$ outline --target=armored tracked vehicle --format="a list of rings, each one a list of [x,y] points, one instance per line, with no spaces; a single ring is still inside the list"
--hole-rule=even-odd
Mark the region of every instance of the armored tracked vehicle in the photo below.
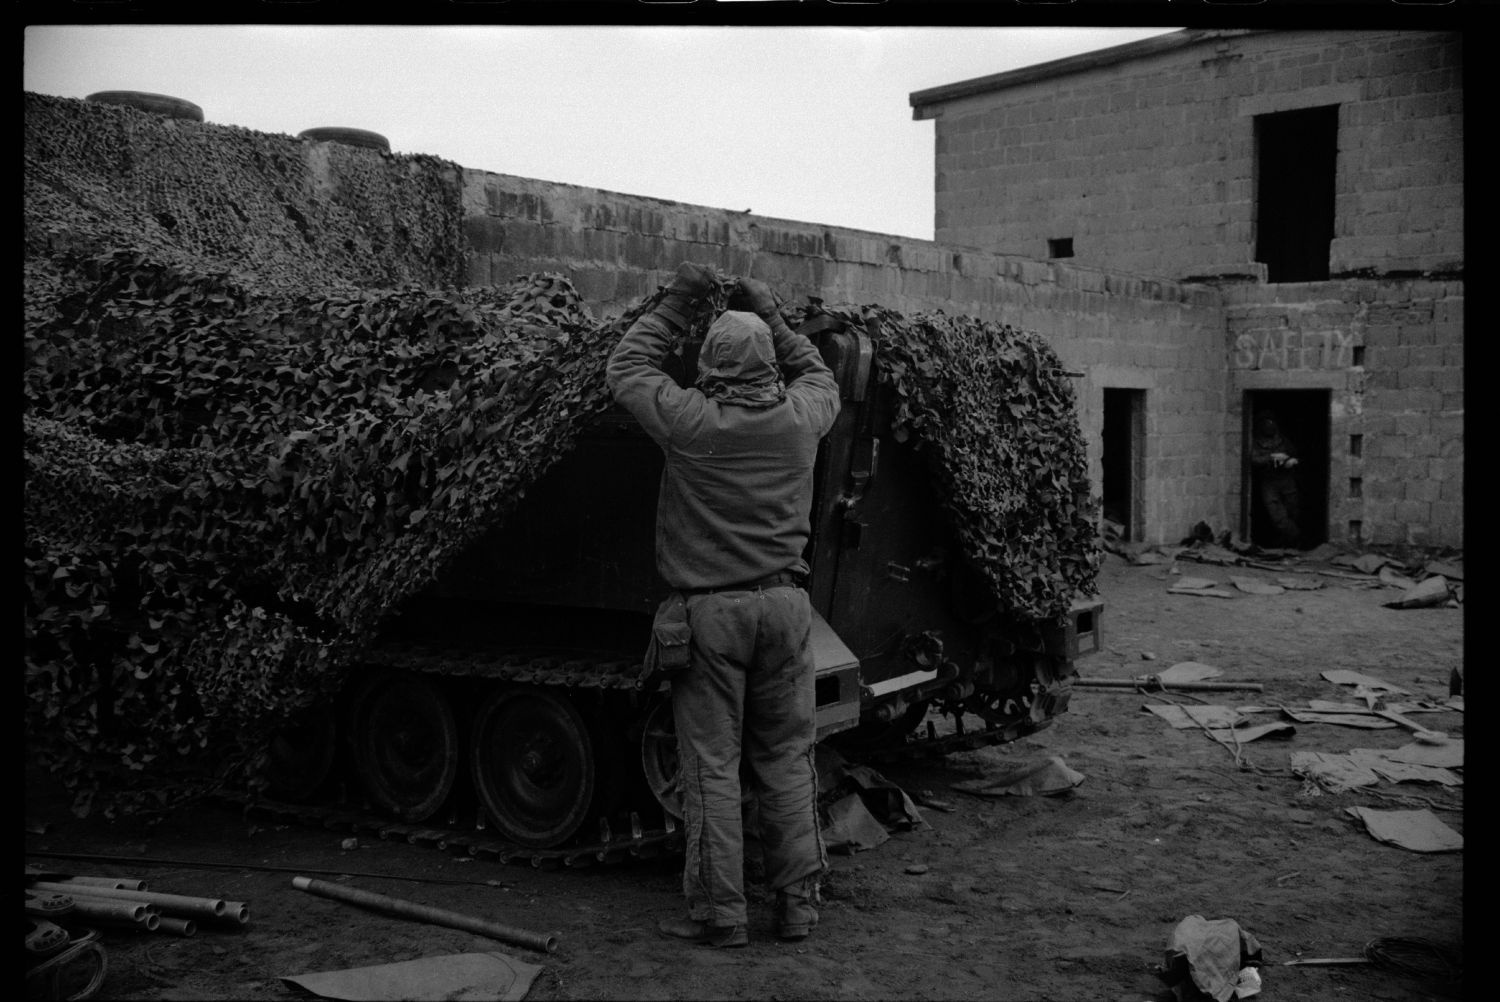
[[[593,422],[574,448],[533,485],[512,515],[449,568],[436,586],[402,608],[379,643],[367,651],[339,708],[279,740],[273,757],[271,793],[287,801],[325,798],[341,759],[352,791],[387,816],[419,827],[474,831],[498,844],[540,850],[610,841],[611,831],[673,830],[680,811],[668,683],[642,666],[655,608],[667,589],[654,570],[655,505],[663,461],[660,451],[625,411],[615,407]],[[1067,706],[1075,659],[1099,648],[1101,603],[1082,597],[1057,621],[1023,622],[1002,614],[989,587],[964,556],[941,509],[926,457],[893,433],[894,388],[878,377],[878,320],[860,322],[812,309],[798,328],[816,344],[841,385],[842,411],[820,448],[815,477],[807,588],[814,608],[818,739],[858,752],[904,746],[943,750],[1009,741],[1049,726]],[[680,385],[693,382],[696,348],[670,357]]]

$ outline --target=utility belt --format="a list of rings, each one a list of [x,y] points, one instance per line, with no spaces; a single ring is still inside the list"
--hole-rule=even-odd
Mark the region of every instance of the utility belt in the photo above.
[[[802,587],[806,577],[787,570],[756,580],[717,587],[676,589],[660,604],[653,622],[652,634],[645,660],[645,669],[637,683],[638,688],[644,688],[648,678],[658,673],[668,677],[689,667],[691,660],[691,632],[685,601],[693,596],[736,591],[749,591],[787,586]]]
[[[784,586],[802,587],[804,576],[788,571],[783,571],[756,580],[715,587],[677,589],[677,593],[685,597],[731,591],[749,591]]]

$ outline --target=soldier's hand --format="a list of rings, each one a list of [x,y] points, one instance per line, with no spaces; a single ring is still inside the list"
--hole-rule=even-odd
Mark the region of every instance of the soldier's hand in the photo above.
[[[761,281],[752,279],[740,279],[740,286],[741,293],[746,303],[755,313],[763,318],[769,317],[777,312],[777,302],[773,292],[767,284]]]
[[[716,283],[715,273],[707,267],[690,262],[683,262],[678,268],[671,282],[666,288],[669,293],[684,295],[692,299],[698,299],[710,294]]]

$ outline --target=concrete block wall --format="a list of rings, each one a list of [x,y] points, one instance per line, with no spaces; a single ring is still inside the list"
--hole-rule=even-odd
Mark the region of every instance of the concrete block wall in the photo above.
[[[1244,391],[1319,388],[1331,390],[1329,538],[1336,541],[1461,547],[1463,543],[1463,283],[1417,280],[1350,280],[1302,285],[1240,286],[1224,290],[1230,381],[1223,451],[1228,469],[1226,505],[1238,514]],[[1352,496],[1350,479],[1360,480],[1359,496]],[[1352,436],[1360,436],[1357,456],[1350,445]]]
[[[1340,106],[1335,235],[1330,251],[1331,273],[1451,272],[1462,268],[1463,192],[1461,45],[1457,34],[1392,30],[1211,32],[1200,41],[1126,60],[916,107],[917,118],[935,117],[937,241],[1046,259],[1049,239],[1069,238],[1078,263],[1187,280],[1265,276],[1255,257],[1255,115],[1333,104]]]
[[[1177,542],[1200,520],[1226,525],[1221,451],[1227,380],[1222,351],[1220,298],[1216,289],[1023,257],[997,255],[923,241],[473,170],[464,172],[465,231],[471,245],[468,273],[471,285],[500,284],[527,272],[551,270],[567,274],[598,316],[617,313],[667,281],[683,259],[714,265],[726,273],[763,279],[791,302],[815,296],[829,303],[877,304],[906,313],[935,310],[993,320],[1041,333],[1069,367],[1086,373],[1075,383],[1096,492],[1101,478],[1102,389],[1116,386],[1146,390],[1144,539]]]

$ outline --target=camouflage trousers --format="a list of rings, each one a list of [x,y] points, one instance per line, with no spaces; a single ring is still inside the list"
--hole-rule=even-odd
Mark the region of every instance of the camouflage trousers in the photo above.
[[[816,729],[813,662],[809,646],[812,611],[806,591],[785,586],[766,589],[727,591],[688,597],[687,612],[692,634],[690,667],[674,675],[671,687],[685,819],[684,891],[690,918],[718,925],[745,924],[743,793],[754,794],[767,882],[776,891],[823,872],[828,862],[817,816],[817,780],[814,758]],[[742,760],[752,790],[742,791]]]

